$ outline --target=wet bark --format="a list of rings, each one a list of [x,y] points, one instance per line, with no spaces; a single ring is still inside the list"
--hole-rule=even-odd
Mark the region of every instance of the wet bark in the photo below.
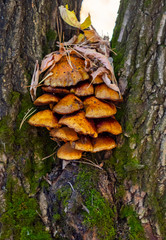
[[[99,154],[94,157],[90,155],[85,156],[98,164],[104,163],[103,170],[85,164],[71,163],[62,171],[61,163],[56,156],[44,159],[43,158],[56,151],[54,143],[49,139],[47,130],[30,127],[26,122],[19,131],[20,123],[25,113],[33,106],[26,86],[30,83],[34,65],[36,59],[41,60],[44,55],[54,50],[58,39],[57,20],[58,11],[57,6],[61,4],[65,5],[67,1],[28,1],[22,2],[9,0],[0,2],[1,8],[1,43],[0,102],[1,106],[0,115],[1,119],[0,126],[0,185],[1,239],[84,239],[89,240],[94,239],[164,239],[165,235],[164,222],[164,196],[165,192],[164,185],[165,181],[164,168],[164,81],[166,72],[164,63],[166,55],[164,38],[166,29],[165,5],[164,1],[155,0],[151,1],[122,1],[112,43],[118,55],[115,59],[115,70],[124,91],[124,104],[120,106],[117,117],[123,125],[124,134],[117,139],[118,147],[110,158],[110,153],[104,154]],[[69,1],[69,8],[79,12],[81,1]],[[63,25],[66,38],[72,35],[72,30]]]

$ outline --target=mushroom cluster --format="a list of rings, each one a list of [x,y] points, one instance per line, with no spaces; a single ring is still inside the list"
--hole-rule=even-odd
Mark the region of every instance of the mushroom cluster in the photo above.
[[[54,52],[46,56],[43,60],[40,67],[36,64],[31,86],[31,94],[35,106],[44,106],[45,109],[38,112],[29,119],[29,124],[38,127],[46,127],[49,131],[50,136],[52,140],[60,142],[61,145],[57,151],[58,158],[65,160],[74,160],[81,159],[83,152],[90,152],[95,153],[100,151],[112,149],[116,147],[114,136],[120,134],[122,130],[121,126],[115,118],[117,110],[115,106],[117,102],[122,101],[122,96],[117,85],[112,66],[109,60],[109,51],[108,42],[103,40],[92,27],[85,30],[80,40],[80,35],[76,36],[67,42],[59,44],[59,51]],[[40,74],[45,72],[42,82],[42,87],[43,94],[34,101],[36,89],[38,85],[38,79]]]

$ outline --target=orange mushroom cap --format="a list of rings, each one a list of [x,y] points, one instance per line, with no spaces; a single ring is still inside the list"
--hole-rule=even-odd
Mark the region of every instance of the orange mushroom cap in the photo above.
[[[76,141],[71,143],[72,148],[79,150],[85,151],[89,151],[92,152],[93,150],[93,148],[90,138],[86,136],[81,136],[81,137],[80,139]]]
[[[94,93],[94,88],[92,84],[89,83],[91,82],[85,82],[87,83],[82,82],[84,83],[77,84],[79,85],[75,87],[70,90],[70,92],[76,93],[75,94],[75,95],[80,96],[86,96],[93,95]]]
[[[35,100],[34,103],[36,106],[40,106],[49,104],[54,103],[59,101],[59,98],[57,96],[50,94],[49,94],[46,93],[42,95]]]
[[[110,88],[103,83],[104,84],[99,85],[95,87],[95,96],[100,99],[106,99],[114,101],[122,101],[123,99],[121,95],[119,95],[119,93]]]
[[[44,110],[42,111],[41,111],[33,115],[28,121],[29,124],[37,127],[44,127],[51,128],[55,128],[60,126],[57,119],[54,115],[51,110]]]
[[[83,104],[81,100],[73,94],[69,94],[63,98],[54,106],[53,111],[53,112],[57,112],[59,114],[69,114],[79,110],[83,108]]]
[[[93,120],[89,120],[85,117],[85,113],[82,111],[79,112],[74,114],[68,115],[63,116],[59,121],[59,124],[63,124],[69,126],[67,127],[72,128],[77,132],[84,135],[89,135],[95,138],[96,137],[98,136]]]
[[[116,114],[116,108],[114,104],[112,103],[105,103],[92,96],[92,97],[87,98],[83,103],[85,107],[85,116],[89,118],[102,118],[109,117],[115,114]]]
[[[114,140],[108,136],[100,136],[97,138],[92,140],[93,144],[93,152],[97,152],[105,150],[110,150],[116,147],[116,144]]]
[[[77,134],[73,129],[66,127],[61,127],[63,128],[53,129],[50,131],[50,135],[54,138],[57,138],[63,141],[75,141],[79,139]]]
[[[122,128],[118,121],[116,119],[110,118],[106,118],[108,119],[103,119],[99,120],[99,122],[97,124],[97,132],[100,133],[104,132],[108,132],[112,134],[117,135],[121,133],[122,133]]]
[[[93,81],[92,79],[93,83],[94,84],[98,84],[103,83],[103,80],[101,76],[99,74]]]
[[[59,62],[55,64],[55,66],[51,71],[53,74],[47,78],[46,79],[44,82],[44,84],[48,86],[49,85],[53,87],[58,87],[56,86],[64,87],[68,86],[75,85],[79,82],[85,80],[89,78],[89,76],[87,72],[86,72],[84,68],[85,68],[84,60],[74,55],[69,55],[71,56],[67,58],[66,56],[62,57],[60,61]]]
[[[81,158],[82,156],[82,151],[78,150],[72,148],[69,142],[67,142],[58,149],[57,154],[58,158],[65,160],[76,160]]]

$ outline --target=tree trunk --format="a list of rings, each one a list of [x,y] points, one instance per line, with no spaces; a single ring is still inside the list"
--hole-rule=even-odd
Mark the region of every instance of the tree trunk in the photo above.
[[[118,54],[115,58],[116,73],[120,75],[119,80],[121,87],[125,93],[124,102],[121,112],[123,123],[124,134],[122,147],[115,151],[116,166],[115,167],[116,172],[120,171],[120,176],[125,177],[125,191],[126,189],[125,200],[126,204],[132,204],[138,215],[144,227],[146,234],[149,239],[165,239],[166,235],[165,218],[165,212],[166,206],[165,197],[166,191],[165,150],[166,146],[165,129],[166,125],[165,118],[165,100],[164,96],[165,90],[164,80],[166,79],[166,44],[165,40],[166,32],[166,1],[158,0],[147,1],[149,0],[135,1],[129,0],[127,1],[121,1],[121,3],[112,41],[112,46]],[[119,164],[123,167],[119,169]],[[121,172],[122,168],[125,174]]]
[[[1,109],[0,114],[1,119],[0,126],[0,165],[1,239],[25,240],[30,239],[79,239],[92,240],[102,239],[106,240],[123,239],[162,239],[166,236],[164,225],[164,164],[164,79],[166,72],[164,63],[166,55],[164,38],[166,29],[165,23],[166,19],[165,15],[166,7],[163,0],[121,1],[118,19],[113,38],[112,44],[118,54],[114,62],[116,74],[120,76],[119,82],[124,92],[124,103],[120,105],[120,109],[117,117],[123,124],[124,134],[117,138],[118,147],[110,158],[110,153],[86,156],[99,164],[104,162],[104,170],[82,163],[71,163],[62,171],[61,163],[56,156],[42,159],[55,151],[54,141],[50,141],[47,130],[31,127],[25,122],[19,131],[21,121],[25,113],[33,106],[30,99],[27,86],[30,82],[36,58],[40,61],[45,54],[55,50],[58,32],[57,23],[58,5],[64,5],[69,2],[69,9],[73,9],[79,14],[81,1],[27,1],[23,2],[17,1],[0,1],[1,13],[1,69],[0,75],[1,79],[0,98]],[[72,35],[72,30],[63,24],[66,40]]]
[[[41,60],[45,55],[55,50],[58,33],[58,21],[59,23],[59,30],[62,24],[67,40],[71,35],[72,29],[62,23],[61,19],[57,20],[59,15],[58,6],[67,4],[69,1],[69,8],[74,10],[79,15],[81,4],[81,0],[77,1],[39,0],[35,1],[1,0],[0,5],[1,18],[0,23],[1,32],[0,37],[1,46],[0,61],[0,144],[0,211],[1,220],[0,229],[1,239],[52,239],[51,232],[47,227],[47,217],[41,216],[39,203],[40,198],[44,206],[45,202],[41,189],[46,188],[47,182],[42,178],[57,164],[53,158],[44,160],[41,159],[53,152],[55,147],[49,139],[47,131],[42,132],[25,124],[19,131],[19,127],[25,113],[33,106],[29,96],[29,88],[27,87],[30,83],[33,70],[36,59]]]

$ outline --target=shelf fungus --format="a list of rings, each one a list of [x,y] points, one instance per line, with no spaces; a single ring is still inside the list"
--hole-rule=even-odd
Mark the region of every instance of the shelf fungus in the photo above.
[[[117,144],[117,135],[122,133],[122,128],[120,124],[114,117],[117,111],[117,104],[123,100],[114,73],[112,64],[109,62],[110,50],[109,42],[100,37],[91,25],[90,15],[84,23],[74,22],[70,18],[70,11],[67,10],[68,15],[67,19],[61,15],[62,19],[74,27],[78,28],[78,34],[67,42],[61,43],[57,43],[60,49],[45,56],[40,65],[36,63],[30,89],[30,93],[35,106],[42,106],[42,110],[36,113],[28,120],[29,124],[38,127],[45,127],[49,130],[50,138],[55,141],[59,142],[61,145],[57,151],[57,157],[66,161],[77,160],[82,158],[82,154],[89,152],[94,153],[115,148]],[[36,90],[41,87],[42,94],[36,100]],[[60,11],[65,11],[65,8],[61,6]],[[40,83],[38,78],[41,78]]]

